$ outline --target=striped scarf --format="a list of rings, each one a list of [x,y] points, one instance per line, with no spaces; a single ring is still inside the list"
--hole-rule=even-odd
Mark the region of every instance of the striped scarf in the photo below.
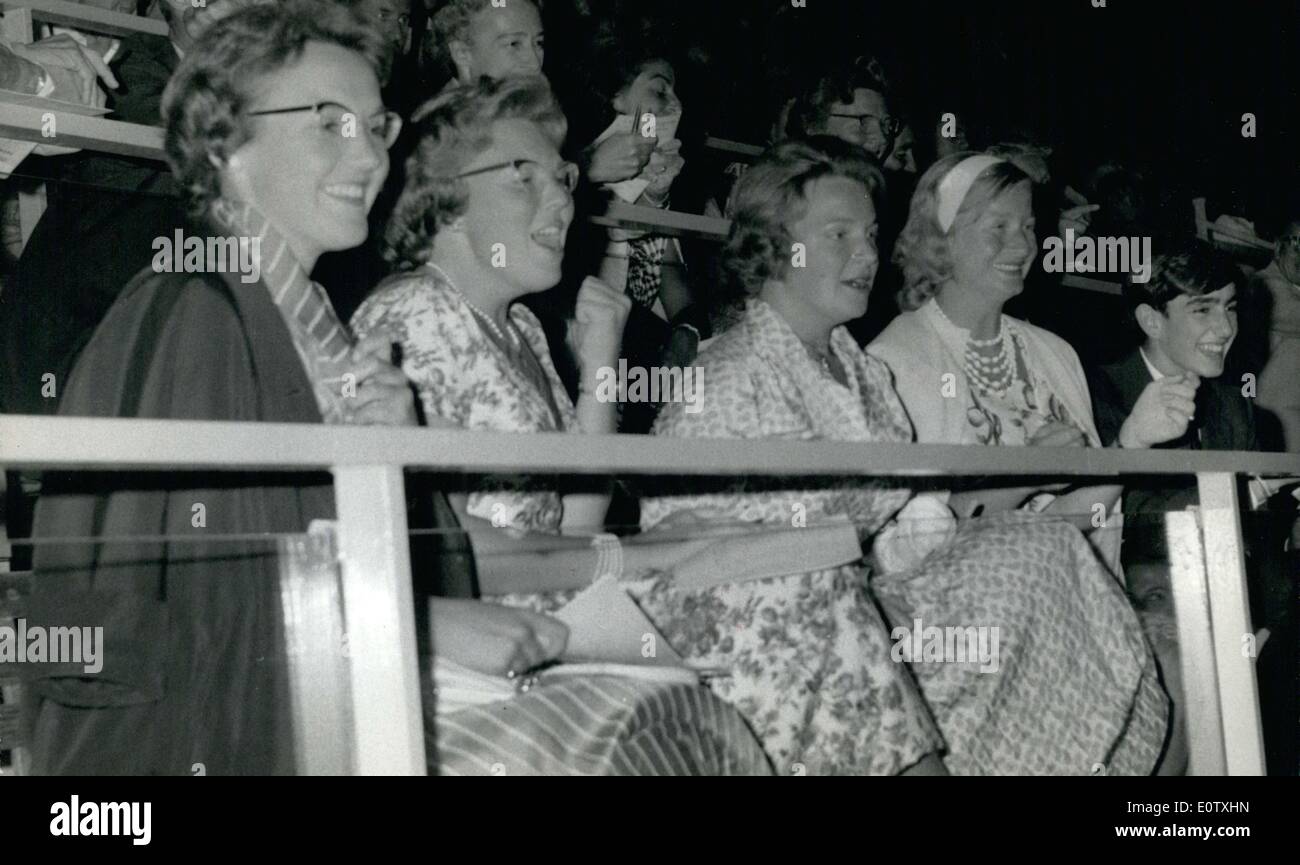
[[[324,289],[310,278],[297,261],[284,238],[258,210],[246,203],[219,199],[212,206],[211,213],[217,225],[237,237],[258,239],[257,252],[262,283],[268,289],[288,328],[313,388],[318,407],[326,423],[344,423],[344,373],[351,368],[348,359],[355,341],[344,324],[340,322]]]

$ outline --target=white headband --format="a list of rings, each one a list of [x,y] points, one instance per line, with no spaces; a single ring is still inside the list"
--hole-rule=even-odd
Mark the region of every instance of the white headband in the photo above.
[[[991,166],[1007,161],[1001,158],[984,154],[978,154],[964,159],[950,170],[941,181],[937,188],[938,205],[936,214],[939,225],[945,234],[950,230],[960,207],[976,179]]]

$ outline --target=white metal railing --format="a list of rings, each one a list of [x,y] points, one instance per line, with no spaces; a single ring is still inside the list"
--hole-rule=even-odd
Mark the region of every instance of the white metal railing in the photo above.
[[[357,771],[363,774],[421,774],[425,769],[402,468],[457,472],[649,475],[1006,476],[1113,478],[1128,474],[1196,474],[1201,492],[1200,514],[1174,513],[1168,517],[1193,769],[1196,774],[1264,774],[1263,752],[1254,662],[1241,651],[1241,635],[1251,634],[1235,475],[1287,476],[1300,474],[1300,457],[1283,454],[1019,448],[753,440],[687,440],[639,436],[526,435],[443,430],[244,423],[0,416],[0,465],[10,469],[209,470],[331,470],[335,479],[342,584],[347,616],[354,725],[349,734]]]

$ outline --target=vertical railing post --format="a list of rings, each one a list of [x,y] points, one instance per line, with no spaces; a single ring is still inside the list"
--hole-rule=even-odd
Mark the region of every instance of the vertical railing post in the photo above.
[[[1226,772],[1232,775],[1264,775],[1265,771],[1262,729],[1255,664],[1254,633],[1251,622],[1236,477],[1228,473],[1204,473],[1197,475],[1208,582],[1209,604],[1214,638],[1226,756]]]
[[[1224,735],[1220,707],[1220,694],[1210,613],[1210,606],[1205,567],[1204,547],[1196,514],[1189,511],[1172,511],[1165,514],[1173,596],[1178,632],[1178,640],[1183,686],[1183,704],[1189,755],[1188,775],[1221,775],[1225,773]]]
[[[426,770],[403,474],[400,465],[335,467],[334,471],[345,625],[347,630],[355,739],[353,761],[358,774],[424,774]]]

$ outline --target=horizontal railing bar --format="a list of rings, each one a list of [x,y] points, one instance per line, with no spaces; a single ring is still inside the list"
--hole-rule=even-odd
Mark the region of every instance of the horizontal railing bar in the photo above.
[[[43,144],[86,149],[93,151],[158,160],[164,160],[162,128],[56,111],[56,136],[45,137],[45,115],[51,112],[40,108],[0,102],[0,137],[16,139]]]
[[[0,0],[0,8],[11,9],[31,9],[34,20],[114,36],[125,36],[136,33],[166,37],[170,34],[166,23],[158,19],[110,11],[63,0]]]
[[[1123,295],[1123,288],[1120,283],[1112,282],[1074,274],[1063,274],[1061,284],[1066,287],[1117,295]]]
[[[716,151],[754,158],[760,156],[765,152],[763,147],[708,135],[704,140],[705,147]]]
[[[1105,477],[1127,474],[1186,474],[1217,472],[1275,475],[1300,475],[1300,457],[1290,454],[1217,451],[1023,448],[779,440],[681,439],[629,435],[521,434],[461,430],[0,415],[0,466],[29,469],[79,468],[83,469],[312,470],[380,462],[422,469],[483,472],[550,472],[579,475],[624,474],[676,475],[753,475],[1062,476]]]
[[[650,230],[666,234],[691,234],[713,239],[725,239],[730,229],[730,220],[631,204],[621,201],[610,202],[605,214],[591,216],[591,223],[614,227]]]

